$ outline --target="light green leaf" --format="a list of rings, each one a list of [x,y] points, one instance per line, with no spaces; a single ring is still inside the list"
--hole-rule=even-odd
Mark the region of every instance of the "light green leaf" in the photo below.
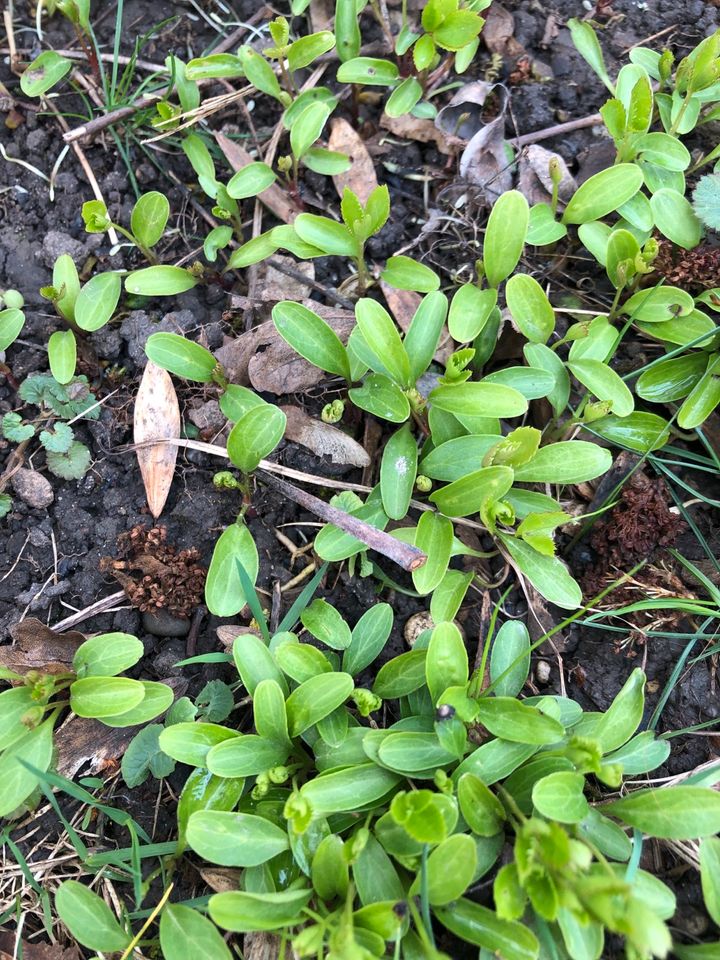
[[[75,321],[82,330],[93,332],[104,326],[112,317],[117,307],[121,292],[121,278],[118,272],[106,272],[94,276],[82,287],[75,303]]]
[[[181,904],[166,904],[161,915],[159,928],[160,944],[164,960],[186,960],[190,955],[205,960],[232,960],[232,955],[222,936],[212,922],[196,910]]]
[[[520,572],[526,577],[544,598],[564,609],[575,609],[582,604],[582,593],[578,584],[572,577],[564,563],[557,558],[543,555],[522,540],[505,534],[500,534],[500,538]]]
[[[218,363],[211,353],[199,344],[173,333],[154,333],[149,337],[145,346],[145,351],[149,359],[162,368],[184,379],[200,382],[210,382]]]
[[[188,845],[203,858],[213,863],[225,866],[252,867],[266,862],[289,848],[288,834],[266,818],[250,814],[213,810],[201,810],[191,814],[188,822],[187,833]]]
[[[286,414],[277,406],[265,403],[263,406],[255,406],[242,416],[233,427],[227,441],[228,458],[244,473],[249,473],[255,470],[263,459],[274,450],[283,437],[287,422]]]
[[[655,192],[650,198],[650,202],[655,226],[667,238],[684,249],[691,250],[699,244],[702,236],[702,226],[696,215],[690,202],[681,194],[671,189],[662,189]]]
[[[140,681],[122,677],[87,677],[76,681],[70,685],[70,705],[76,716],[102,719],[126,712],[136,706],[144,699],[145,689]]]
[[[55,897],[55,907],[60,918],[77,941],[92,950],[112,953],[122,951],[130,944],[131,936],[123,930],[104,900],[82,883],[74,880],[66,880],[58,887]]]
[[[506,300],[514,322],[524,336],[533,343],[545,344],[555,329],[555,315],[552,307],[540,284],[531,276],[524,274],[516,274],[508,280],[506,287]]]
[[[496,287],[513,272],[521,256],[527,234],[529,222],[529,206],[523,194],[516,190],[511,190],[501,195],[493,206],[486,228],[483,246],[483,257],[487,280],[491,287]]]
[[[75,374],[77,348],[75,336],[72,330],[54,332],[50,337],[48,343],[48,356],[50,368],[52,375],[60,384],[68,384]]]
[[[151,248],[161,239],[169,218],[170,210],[168,199],[165,195],[157,191],[152,191],[142,195],[134,205],[131,215],[131,231],[140,244],[145,247]]]
[[[654,787],[635,791],[625,797],[602,806],[602,811],[613,816],[651,836],[667,839],[688,840],[712,836],[720,831],[720,795],[711,788],[681,785],[663,788]]]
[[[282,338],[306,360],[324,371],[341,376],[350,381],[350,366],[346,348],[330,325],[311,310],[301,304],[290,301],[282,301],[273,308],[272,317],[275,327]]]
[[[194,275],[184,268],[170,265],[157,265],[134,271],[126,275],[125,282],[125,288],[128,293],[147,297],[168,296],[177,295],[191,289],[197,285],[198,280]]]
[[[380,487],[384,511],[390,519],[401,520],[406,516],[410,503],[417,473],[418,452],[415,437],[407,426],[403,426],[389,438],[383,451],[380,469]]]
[[[588,813],[588,803],[584,795],[585,778],[582,774],[569,771],[560,771],[550,774],[537,781],[532,790],[532,801],[537,811],[547,818],[564,823],[579,823]]]
[[[225,529],[215,545],[205,587],[205,599],[210,611],[217,616],[226,617],[235,615],[246,605],[247,599],[238,574],[237,567],[238,560],[254,585],[258,573],[259,563],[257,549],[249,531],[244,524],[236,522]]]
[[[635,164],[623,163],[605,169],[594,175],[584,182],[573,195],[567,205],[563,217],[563,223],[580,224],[601,219],[627,202],[637,193],[643,182],[642,172]]]
[[[606,364],[601,361],[592,359],[583,359],[568,363],[568,367],[572,374],[596,397],[600,400],[610,402],[612,411],[615,415],[622,417],[627,416],[633,412],[634,406],[634,400],[631,392],[619,375]]]
[[[276,176],[272,170],[265,162],[251,162],[235,173],[228,183],[226,188],[230,197],[237,200],[258,196],[276,181]]]

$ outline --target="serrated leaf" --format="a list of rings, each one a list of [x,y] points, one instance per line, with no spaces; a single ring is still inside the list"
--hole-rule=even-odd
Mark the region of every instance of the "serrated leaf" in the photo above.
[[[151,772],[151,764],[155,763],[155,769],[159,769],[157,763],[161,757],[174,769],[175,762],[162,751],[159,744],[159,735],[164,730],[162,724],[151,724],[142,729],[133,739],[126,750],[121,763],[121,772],[126,785],[131,789],[140,785],[146,781]]]
[[[40,441],[47,451],[57,453],[65,453],[69,451],[74,439],[74,434],[72,428],[65,423],[61,422],[57,422],[52,430],[41,430],[39,437]]]
[[[32,424],[24,424],[22,418],[19,414],[12,412],[5,414],[2,420],[2,434],[8,440],[15,443],[20,443],[32,437],[36,431]]]
[[[82,443],[74,441],[66,452],[59,453],[50,451],[47,452],[47,466],[54,475],[66,480],[77,480],[84,476],[90,466],[91,458],[89,449]]]

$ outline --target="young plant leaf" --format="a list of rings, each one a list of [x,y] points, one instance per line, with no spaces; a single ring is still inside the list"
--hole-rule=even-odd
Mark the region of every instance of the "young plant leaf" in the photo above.
[[[157,191],[151,191],[141,196],[134,206],[131,215],[131,231],[137,240],[143,247],[151,248],[161,239],[169,218],[170,210],[168,199],[165,195]]]
[[[199,281],[190,271],[183,268],[171,265],[157,265],[134,271],[126,275],[125,282],[125,288],[128,293],[147,297],[168,296],[174,296],[187,291],[196,286]]]
[[[562,219],[565,224],[584,224],[590,221],[599,220],[629,201],[638,191],[643,183],[642,171],[635,164],[623,163],[605,169],[594,175],[584,182],[573,195],[567,205]]]
[[[225,529],[215,545],[205,587],[205,597],[209,610],[216,615],[224,617],[235,615],[246,605],[247,599],[238,574],[237,564],[239,561],[253,584],[257,577],[259,566],[258,552],[253,539],[245,524],[235,523]]]
[[[74,312],[75,323],[83,330],[93,332],[104,326],[112,317],[117,307],[121,292],[121,278],[118,272],[105,272],[92,277],[81,289],[75,303]]]
[[[275,305],[272,311],[273,322],[280,336],[307,361],[325,371],[345,378],[348,382],[351,380],[350,367],[347,350],[333,329],[320,317],[314,312],[301,304],[290,301],[283,301]]]
[[[122,928],[103,899],[89,889],[86,885],[74,880],[66,880],[58,887],[55,897],[55,905],[58,915],[75,939],[84,946],[92,950],[111,953],[122,951],[129,945],[131,938]]]
[[[516,190],[510,190],[500,196],[493,206],[487,225],[483,245],[483,260],[488,283],[495,288],[513,272],[520,258],[526,240],[529,221],[529,206],[523,194]]]
[[[170,903],[165,906],[161,915],[159,928],[160,944],[165,960],[182,960],[189,956],[202,957],[206,960],[232,960],[232,954],[215,925],[198,911],[184,905]]]
[[[380,487],[384,511],[390,519],[401,520],[406,516],[410,503],[417,473],[418,454],[416,441],[409,427],[403,426],[390,437],[384,448],[380,468]]]
[[[506,300],[514,322],[524,336],[533,343],[545,344],[555,329],[555,315],[552,307],[540,284],[531,276],[524,274],[516,274],[508,280],[506,287]]]
[[[77,346],[75,336],[72,330],[54,332],[50,337],[48,343],[48,356],[51,373],[60,384],[66,384],[71,381],[75,373],[77,353]]]
[[[184,379],[200,382],[210,382],[217,367],[217,362],[212,354],[202,346],[174,333],[154,333],[148,339],[144,349],[149,359],[158,366]]]
[[[249,473],[256,469],[262,459],[272,452],[283,437],[287,423],[287,418],[284,412],[272,404],[254,407],[241,417],[230,432],[227,443],[227,452],[232,463],[245,473]]]

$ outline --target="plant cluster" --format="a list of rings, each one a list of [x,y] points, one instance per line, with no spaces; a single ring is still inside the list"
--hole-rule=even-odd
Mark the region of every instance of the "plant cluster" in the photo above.
[[[692,293],[655,272],[659,236],[690,252],[718,225],[718,173],[703,177],[689,200],[686,177],[720,158],[720,147],[694,162],[683,138],[720,115],[720,31],[675,65],[672,54],[636,47],[614,82],[608,74],[596,35],[588,22],[570,21],[575,44],[612,94],[601,114],[617,149],[616,164],[592,176],[561,206],[559,165],[550,162],[551,201],[531,206],[517,189],[501,194],[489,215],[472,282],[446,284],[428,265],[406,255],[390,257],[380,272],[367,263],[366,245],[390,217],[390,192],[380,185],[364,201],[346,188],[338,217],[308,213],[247,239],[242,205],[281,183],[299,204],[303,167],[325,176],[344,172],[351,160],[324,146],[324,132],[347,87],[356,107],[366,85],[389,89],[385,112],[432,118],[436,79],[471,65],[489,1],[427,0],[416,28],[403,12],[403,29],[393,38],[376,2],[369,7],[387,35],[388,59],[361,57],[360,1],[337,0],[334,29],[297,37],[284,16],[267,25],[273,45],[168,62],[173,82],[158,106],[157,127],[173,130],[218,221],[202,244],[206,262],[185,267],[158,262],[171,207],[159,191],[139,196],[128,228],[113,222],[102,202],[83,205],[88,232],[119,231],[149,264],[136,270],[100,272],[82,284],[71,257],[58,257],[46,296],[64,325],[48,342],[50,372],[26,379],[18,395],[41,410],[33,422],[7,413],[1,431],[12,442],[29,441],[39,426],[51,469],[68,479],[83,474],[90,457],[65,421],[92,414],[94,398],[76,370],[79,343],[114,318],[122,297],[176,296],[202,283],[232,284],[236,273],[282,249],[300,260],[333,257],[346,261],[355,322],[346,342],[308,305],[283,300],[271,312],[278,336],[344,388],[323,419],[341,423],[347,403],[380,421],[387,432],[377,484],[364,499],[347,489],[331,505],[421,550],[427,560],[411,572],[414,592],[427,600],[433,626],[363,685],[390,637],[394,614],[388,603],[373,604],[354,626],[309,587],[271,635],[255,589],[259,555],[246,521],[253,474],[285,436],[286,414],[255,391],[232,383],[210,350],[179,335],[156,332],[145,345],[148,359],[181,379],[210,385],[230,426],[226,453],[237,474],[223,472],[216,481],[243,493],[237,516],[216,542],[205,588],[206,605],[217,616],[233,616],[249,604],[257,628],[234,641],[235,684],[209,685],[194,704],[165,685],[121,677],[143,653],[138,640],[119,633],[85,641],[67,673],[2,674],[16,686],[0,695],[0,746],[8,775],[0,786],[0,815],[30,803],[51,763],[53,727],[65,708],[116,727],[145,724],[123,758],[127,785],[169,775],[177,762],[193,767],[179,801],[176,857],[188,851],[211,863],[238,870],[238,889],[213,895],[205,906],[159,903],[159,944],[166,960],[185,957],[189,938],[199,956],[222,960],[232,956],[221,932],[273,931],[301,958],[441,960],[434,934],[441,926],[465,943],[510,960],[550,957],[598,960],[608,935],[622,935],[629,959],[700,955],[673,942],[667,923],[676,908],[670,888],[639,867],[642,834],[667,840],[697,840],[707,909],[719,920],[720,798],[702,782],[628,791],[623,778],[649,774],[666,762],[670,742],[643,725],[645,676],[636,669],[606,712],[587,712],[566,696],[521,696],[534,646],[523,624],[510,620],[495,631],[496,611],[476,665],[454,620],[477,574],[456,569],[453,559],[499,557],[545,599],[568,611],[582,607],[582,590],[557,552],[556,532],[574,521],[563,507],[563,487],[595,480],[609,470],[612,446],[649,455],[684,430],[699,429],[720,402],[719,289]],[[287,144],[274,167],[258,158],[226,178],[202,135],[182,122],[199,104],[204,80],[241,79],[279,104]],[[608,310],[561,326],[546,289],[522,268],[523,256],[575,237],[605,271],[614,296]],[[130,953],[148,928],[120,920],[83,884],[67,880],[56,894],[56,911],[77,940],[94,951]],[[382,577],[362,540],[328,523],[313,542],[318,558]],[[47,50],[23,75],[25,95],[43,95],[69,71],[69,62]],[[423,296],[405,334],[374,295],[375,281]],[[621,376],[616,360],[631,330],[657,345],[657,358]],[[340,60],[335,85],[298,92],[298,75],[335,49]],[[22,298],[8,290],[0,317],[0,351],[11,345],[23,327]],[[522,363],[497,369],[493,359],[504,322],[522,338]],[[86,44],[92,45],[88,3],[55,1]],[[225,724],[240,687],[252,707],[252,733]],[[537,400],[552,412],[542,430],[524,421]],[[484,551],[466,545],[461,528],[469,522],[483,538]],[[444,363],[436,359],[443,337],[454,347]],[[492,874],[493,909],[481,882]],[[306,10],[308,0],[292,0],[294,17]]]

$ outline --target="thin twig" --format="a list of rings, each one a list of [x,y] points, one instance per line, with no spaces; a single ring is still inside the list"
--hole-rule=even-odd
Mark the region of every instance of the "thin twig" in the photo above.
[[[127,598],[124,591],[119,591],[75,613],[61,621],[53,625],[52,629],[57,632],[61,632],[69,629],[81,622],[105,611],[112,607],[119,601]]]
[[[264,471],[257,471],[256,475],[263,483],[327,522],[336,526],[394,562],[407,571],[414,571],[427,563],[427,555],[414,546],[403,542],[383,531],[353,516],[330,505],[301,489]]]
[[[559,124],[544,129],[519,136],[508,141],[513,146],[520,147],[588,127],[599,125],[603,122],[602,116],[598,113]]]

